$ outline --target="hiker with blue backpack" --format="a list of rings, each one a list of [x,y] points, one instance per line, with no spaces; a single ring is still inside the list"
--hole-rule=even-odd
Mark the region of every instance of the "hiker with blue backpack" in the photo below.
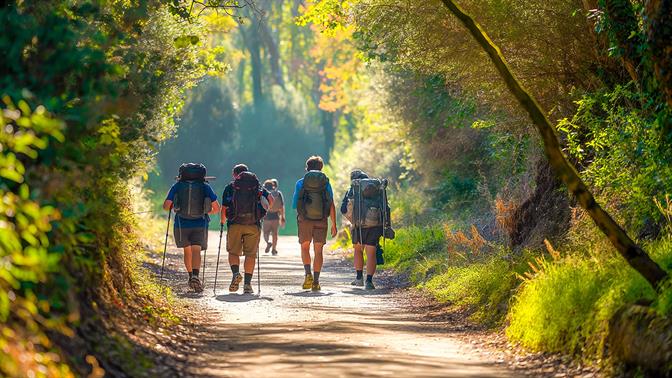
[[[206,180],[206,169],[204,165],[195,163],[185,163],[180,166],[177,181],[170,189],[163,204],[163,210],[175,211],[174,232],[174,238],[178,248],[182,248],[184,253],[184,264],[189,276],[188,285],[196,292],[203,292],[203,287],[199,277],[201,261],[200,252],[207,249],[209,214],[217,213],[220,208],[216,195]]]
[[[243,294],[253,294],[254,291],[251,284],[258,252],[261,234],[261,222],[265,215],[268,208],[273,205],[273,198],[267,190],[262,187],[256,175],[250,171],[245,164],[237,164],[232,171],[232,182],[225,187],[222,197],[221,216],[222,226],[226,220],[227,228],[226,248],[228,253],[228,260],[233,275],[229,288],[229,292],[238,292],[240,282],[244,280]],[[244,278],[240,273],[240,256],[245,256],[244,265]]]
[[[390,239],[394,238],[394,232],[391,226],[389,205],[387,199],[387,179],[370,178],[363,170],[353,170],[350,175],[351,184],[342,201],[340,211],[351,223],[350,231],[354,252],[354,264],[356,272],[356,278],[351,284],[355,286],[364,286],[366,290],[374,290],[373,277],[376,271],[376,265],[384,263],[380,241],[381,237]],[[367,257],[366,268],[367,274],[365,282],[363,278],[364,251]]]
[[[297,212],[298,236],[301,247],[301,255],[305,272],[304,281],[302,286],[304,290],[321,291],[320,276],[323,263],[323,248],[326,242],[328,225],[328,219],[331,218],[331,234],[333,238],[337,235],[336,217],[333,196],[333,191],[328,178],[322,171],[324,163],[320,156],[312,156],[306,161],[305,170],[307,171],[303,178],[297,181],[293,197],[293,207]],[[314,257],[313,270],[311,273],[311,262],[310,247],[313,243]]]

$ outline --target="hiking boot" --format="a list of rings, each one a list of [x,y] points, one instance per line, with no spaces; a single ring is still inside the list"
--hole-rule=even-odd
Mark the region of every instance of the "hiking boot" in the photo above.
[[[203,286],[201,282],[198,278],[199,277],[192,277],[190,280],[190,286],[196,293],[200,293],[203,292]]]
[[[356,278],[355,280],[351,282],[352,287],[353,286],[357,286],[360,287],[364,286],[364,279],[362,278]]]
[[[254,291],[251,284],[244,284],[243,294],[253,294],[254,292]]]
[[[276,256],[278,254],[277,250],[273,250],[272,253],[273,256]]]
[[[313,275],[311,274],[307,274],[305,277],[303,285],[303,289],[305,290],[309,290],[312,288],[313,284]]]
[[[269,252],[271,249],[272,248],[272,244],[268,243],[267,244],[267,245],[265,249],[265,253],[269,253]]]
[[[375,287],[372,281],[366,281],[365,286],[365,290],[375,290]]]
[[[239,288],[239,285],[243,278],[241,274],[240,273],[236,273],[233,277],[229,288],[229,292],[237,292]]]
[[[321,289],[320,283],[318,282],[313,282],[312,287],[311,285],[311,290],[314,292],[319,292]]]

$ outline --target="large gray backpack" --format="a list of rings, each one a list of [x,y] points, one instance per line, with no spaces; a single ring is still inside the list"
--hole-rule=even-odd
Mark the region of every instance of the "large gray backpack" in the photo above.
[[[384,223],[384,212],[387,207],[385,201],[383,181],[375,178],[352,179],[347,208],[346,217],[355,227],[367,228],[378,227],[382,227]]]
[[[329,194],[327,188],[329,180],[323,172],[315,170],[311,170],[306,173],[303,180],[303,186],[298,195],[297,211],[300,217],[307,220],[324,220],[328,218],[330,211],[330,207],[332,199]]]
[[[203,219],[211,209],[212,203],[211,199],[205,194],[205,183],[202,181],[181,181],[176,184],[177,186],[174,201],[174,207],[177,214],[183,219]]]

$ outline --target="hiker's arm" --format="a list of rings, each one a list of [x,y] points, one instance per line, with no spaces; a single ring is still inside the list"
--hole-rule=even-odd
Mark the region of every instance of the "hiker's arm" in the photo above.
[[[221,206],[220,213],[220,223],[223,224],[224,224],[227,218],[226,217],[226,213],[227,207],[225,206]]]
[[[330,210],[330,216],[332,225],[331,230],[331,236],[334,237],[337,235],[336,216],[335,206],[333,201],[331,201]]]
[[[165,200],[163,204],[163,209],[167,211],[171,210],[173,206],[173,201],[171,200]]]
[[[212,202],[212,207],[210,212],[208,213],[211,214],[215,214],[219,212],[220,210],[220,205],[217,200],[213,201]]]

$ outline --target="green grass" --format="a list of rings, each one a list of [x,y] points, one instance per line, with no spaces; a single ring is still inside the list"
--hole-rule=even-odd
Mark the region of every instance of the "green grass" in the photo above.
[[[510,338],[533,350],[538,350],[593,355],[600,351],[608,331],[608,322],[618,308],[626,304],[635,302],[642,299],[655,300],[653,305],[662,315],[669,315],[672,290],[666,289],[657,300],[653,290],[642,277],[629,267],[623,259],[614,253],[607,256],[581,253],[570,254],[556,262],[546,262],[535,276],[522,285],[515,297],[508,318],[510,323],[506,331]],[[672,263],[672,241],[668,238],[646,246],[646,250],[664,267],[668,269]]]
[[[481,256],[471,262],[461,257],[447,254],[447,239],[442,224],[426,227],[410,227],[398,230],[396,239],[388,243],[385,253],[386,267],[407,275],[411,283],[431,294],[440,302],[449,302],[472,311],[472,318],[476,321],[490,325],[499,324],[504,318],[508,301],[520,281],[517,276],[526,270],[529,254],[522,254],[513,259],[510,255],[509,251],[505,249]]]

